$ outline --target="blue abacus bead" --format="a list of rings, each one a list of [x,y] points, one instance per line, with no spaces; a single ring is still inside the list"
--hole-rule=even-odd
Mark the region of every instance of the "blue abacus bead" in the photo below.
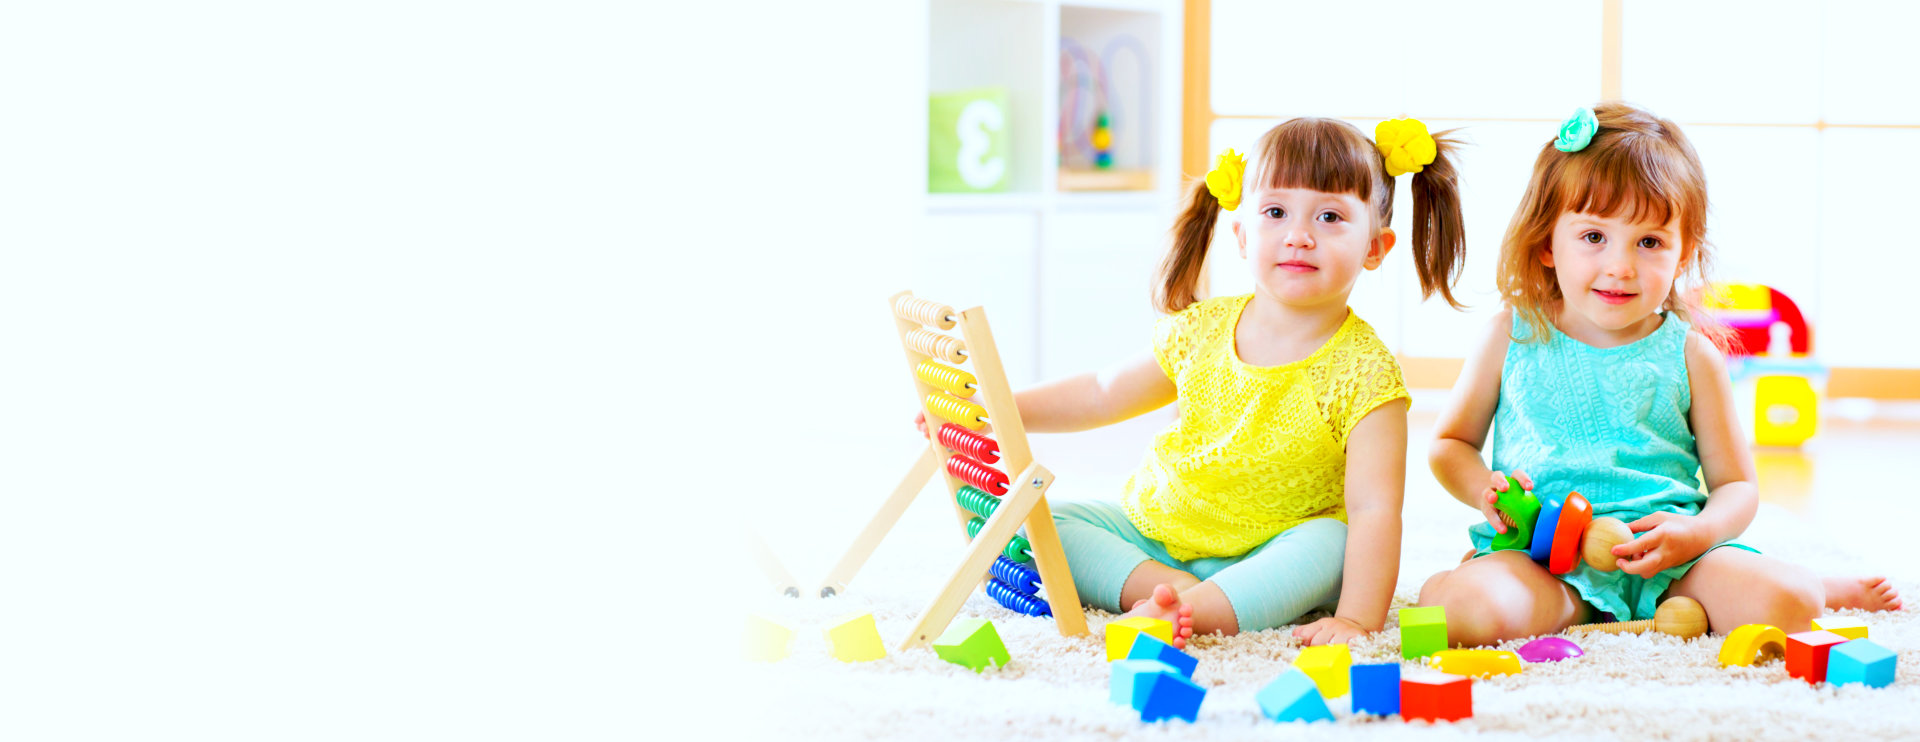
[[[1017,563],[1003,555],[996,557],[990,568],[990,574],[1018,592],[1028,595],[1037,595],[1040,588],[1040,577],[1033,569]]]
[[[1174,647],[1144,632],[1137,635],[1125,659],[1133,660],[1155,660],[1166,664],[1187,678],[1191,678],[1197,667],[1197,659]]]
[[[1530,557],[1537,562],[1547,562],[1551,556],[1554,538],[1559,518],[1564,505],[1564,500],[1548,500],[1542,507],[1533,527],[1533,534],[1529,550]]]
[[[1051,616],[1050,604],[1038,597],[1024,594],[996,578],[989,578],[986,588],[988,595],[1008,609],[1030,616]]]
[[[1095,157],[1095,161],[1096,167],[1104,169],[1112,166],[1112,155],[1108,152],[1098,152]]]

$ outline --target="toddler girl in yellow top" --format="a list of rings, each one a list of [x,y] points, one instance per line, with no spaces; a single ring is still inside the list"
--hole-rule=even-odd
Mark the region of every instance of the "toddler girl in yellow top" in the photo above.
[[[1078,431],[1111,424],[1179,401],[1179,419],[1159,434],[1119,501],[1066,502],[1053,512],[1080,595],[1093,607],[1172,620],[1178,647],[1194,632],[1232,634],[1281,626],[1338,597],[1337,613],[1293,632],[1313,644],[1337,643],[1383,627],[1398,572],[1408,399],[1396,361],[1371,328],[1346,306],[1360,273],[1379,267],[1398,240],[1390,225],[1396,175],[1412,173],[1414,256],[1425,296],[1437,290],[1452,304],[1449,286],[1464,257],[1460,207],[1450,141],[1433,137],[1414,119],[1383,122],[1370,142],[1356,127],[1338,120],[1302,118],[1278,125],[1262,136],[1244,161],[1230,150],[1190,194],[1162,269],[1161,309],[1151,354],[1108,370],[1049,382],[1019,393],[1016,401],[1029,431]],[[1221,209],[1231,212],[1233,237],[1255,280],[1253,294],[1195,301],[1196,283]]]

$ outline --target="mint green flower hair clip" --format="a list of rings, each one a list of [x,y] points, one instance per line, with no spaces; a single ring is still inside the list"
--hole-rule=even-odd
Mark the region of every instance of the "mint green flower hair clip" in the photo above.
[[[1561,125],[1558,136],[1554,144],[1558,150],[1569,153],[1581,151],[1590,144],[1598,128],[1597,120],[1591,108],[1581,107]]]

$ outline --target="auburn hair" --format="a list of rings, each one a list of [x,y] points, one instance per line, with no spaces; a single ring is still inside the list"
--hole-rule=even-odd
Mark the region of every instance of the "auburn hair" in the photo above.
[[[1352,124],[1332,118],[1295,118],[1274,127],[1261,136],[1246,156],[1247,165],[1242,188],[1303,188],[1330,193],[1350,193],[1372,206],[1378,230],[1391,225],[1395,180],[1387,176],[1383,157],[1371,140]],[[1451,289],[1465,261],[1464,228],[1459,196],[1458,173],[1453,154],[1459,145],[1447,131],[1434,135],[1438,151],[1433,162],[1411,176],[1413,207],[1412,249],[1424,299],[1438,292],[1453,308],[1461,308]],[[1175,313],[1197,301],[1196,290],[1222,205],[1198,177],[1189,186],[1184,206],[1172,230],[1172,245],[1160,269],[1156,305],[1162,312]]]
[[[1705,175],[1697,153],[1675,123],[1628,104],[1608,101],[1592,109],[1599,126],[1588,145],[1577,152],[1561,152],[1551,140],[1542,146],[1525,192],[1502,241],[1497,281],[1502,296],[1532,330],[1529,340],[1544,340],[1550,335],[1551,311],[1563,298],[1554,269],[1545,265],[1540,256],[1551,249],[1553,229],[1561,214],[1569,212],[1663,224],[1678,218],[1681,246],[1679,273],[1663,307],[1724,347],[1727,329],[1702,309],[1700,293],[1708,283],[1712,250],[1706,239],[1707,195]]]

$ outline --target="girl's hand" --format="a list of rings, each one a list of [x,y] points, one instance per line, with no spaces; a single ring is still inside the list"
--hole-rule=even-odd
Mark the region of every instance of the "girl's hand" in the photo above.
[[[1632,541],[1614,547],[1612,551],[1616,557],[1621,557],[1620,568],[1626,573],[1647,577],[1700,556],[1711,546],[1710,537],[1693,516],[1667,512],[1657,512],[1628,523],[1631,531],[1640,535]]]
[[[1480,510],[1494,529],[1496,534],[1503,534],[1513,526],[1510,517],[1495,508],[1499,493],[1504,492],[1508,489],[1507,475],[1499,471],[1492,471],[1490,487],[1482,492]],[[1534,486],[1530,477],[1523,471],[1517,470],[1511,475],[1522,484],[1523,488],[1530,491]]]
[[[932,440],[926,423],[926,415],[924,409],[915,413],[914,424],[920,435],[924,439]]]
[[[1353,638],[1367,635],[1372,632],[1352,620],[1336,616],[1331,616],[1294,629],[1293,636],[1304,641],[1309,646],[1346,643]]]

